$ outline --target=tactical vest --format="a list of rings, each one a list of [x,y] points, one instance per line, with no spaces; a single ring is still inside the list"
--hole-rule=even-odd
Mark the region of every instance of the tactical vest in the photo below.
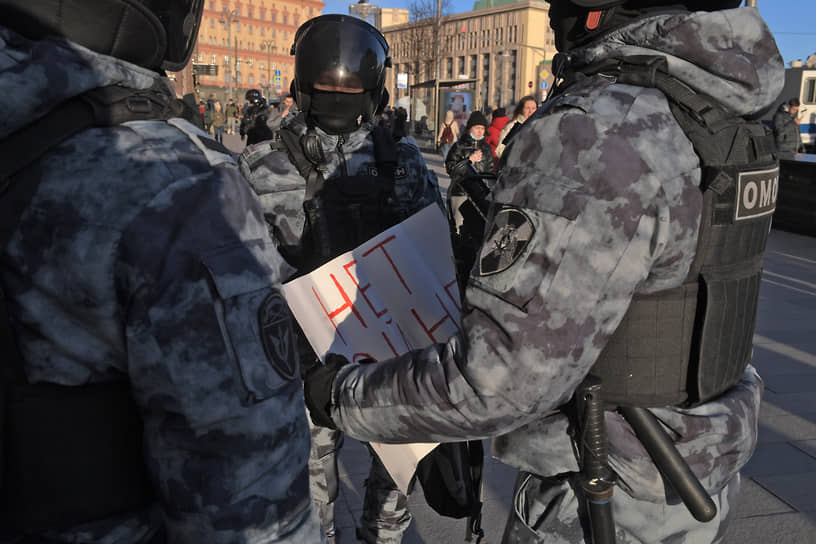
[[[306,182],[306,190],[303,206],[306,217],[306,225],[302,239],[305,271],[311,271],[341,254],[351,250],[389,228],[405,220],[410,214],[396,205],[395,174],[397,163],[397,147],[389,131],[382,127],[373,127],[376,172],[366,175],[343,175],[325,180],[319,168],[325,159],[317,136],[313,131],[299,137],[289,128],[282,129],[280,135],[290,159]],[[342,158],[342,136],[338,148]]]
[[[635,295],[625,316],[590,372],[603,380],[604,398],[609,404],[648,407],[673,405],[694,406],[716,397],[736,384],[750,361],[762,269],[762,261],[777,196],[779,168],[772,136],[760,122],[748,121],[728,111],[711,98],[694,91],[668,73],[665,57],[631,57],[607,61],[582,72],[588,74],[599,73],[614,77],[617,83],[656,88],[665,94],[674,116],[693,146],[701,161],[703,206],[695,257],[682,286],[648,295]]]
[[[0,284],[0,347],[5,358],[0,370],[0,448],[3,458],[0,486],[0,527],[12,531],[61,529],[85,522],[143,509],[155,500],[143,459],[141,418],[125,377],[120,381],[77,386],[28,383],[11,325],[4,288]],[[152,120],[180,116],[185,109],[180,101],[170,101],[160,92],[135,90],[115,86],[93,90],[63,103],[46,116],[0,141],[0,249],[7,246],[41,179],[33,163],[50,149],[85,129],[94,126],[112,126],[132,120]]]

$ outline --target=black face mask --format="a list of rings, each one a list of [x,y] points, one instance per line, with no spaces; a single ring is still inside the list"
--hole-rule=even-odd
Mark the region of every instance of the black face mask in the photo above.
[[[316,124],[327,133],[332,134],[348,133],[356,130],[359,125],[358,120],[365,110],[369,98],[366,92],[356,94],[314,91],[311,96],[309,107],[309,114]]]

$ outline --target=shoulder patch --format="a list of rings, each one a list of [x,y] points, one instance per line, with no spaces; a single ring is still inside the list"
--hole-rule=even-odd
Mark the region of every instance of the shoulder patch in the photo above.
[[[267,359],[276,372],[286,379],[291,380],[296,376],[298,368],[297,364],[298,358],[292,324],[292,319],[289,309],[281,294],[273,291],[264,301],[261,305],[258,312],[258,323],[261,340]]]
[[[505,206],[495,214],[487,235],[481,249],[478,262],[478,276],[487,276],[505,271],[513,265],[523,253],[533,236],[535,231],[532,221],[520,208]]]

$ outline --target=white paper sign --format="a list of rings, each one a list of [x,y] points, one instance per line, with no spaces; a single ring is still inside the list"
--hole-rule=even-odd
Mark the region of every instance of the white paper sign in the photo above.
[[[460,304],[453,263],[448,224],[440,208],[434,204],[312,272],[283,286],[283,293],[293,313],[314,350],[322,360],[329,353],[338,353],[355,362],[365,359],[383,360],[436,343],[445,341],[459,330]],[[400,488],[405,493],[418,461],[435,447],[435,443],[401,445],[371,444]]]

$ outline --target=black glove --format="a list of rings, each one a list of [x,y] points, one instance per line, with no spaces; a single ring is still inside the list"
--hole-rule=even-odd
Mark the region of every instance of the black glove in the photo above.
[[[338,429],[330,416],[333,396],[333,383],[336,375],[340,368],[350,362],[344,356],[331,353],[326,356],[325,364],[317,364],[307,373],[304,379],[304,386],[305,400],[312,420],[315,425],[332,429]]]

